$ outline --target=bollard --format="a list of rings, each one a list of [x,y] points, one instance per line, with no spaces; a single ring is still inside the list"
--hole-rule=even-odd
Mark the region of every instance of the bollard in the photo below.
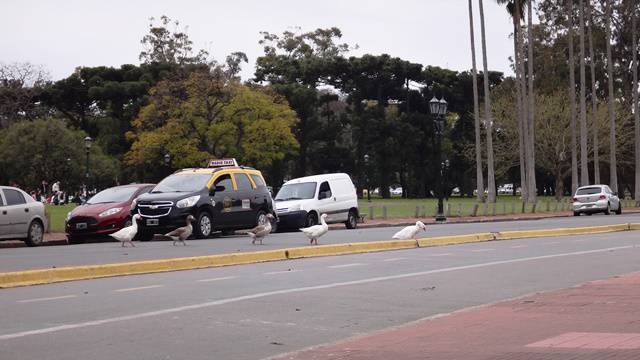
[[[536,213],[536,209],[537,209],[538,202],[537,201],[534,203],[533,204],[531,213],[534,214],[532,213]]]
[[[546,201],[546,212],[549,212],[550,210],[550,202],[548,201]]]
[[[421,208],[421,209],[422,215],[421,213],[422,218],[426,218],[426,205],[422,205]]]
[[[451,204],[449,203],[447,203],[447,217],[451,217]]]
[[[374,208],[373,206],[369,206],[369,218],[370,220],[374,220]]]
[[[387,207],[388,206],[384,205],[382,207],[382,218],[385,220],[387,220]]]
[[[479,204],[478,203],[474,203],[472,211],[472,215],[471,216],[475,217],[477,216],[478,208],[479,208]]]
[[[493,203],[492,206],[492,215],[495,216],[496,216],[496,213],[497,203]]]
[[[460,203],[458,203],[457,214],[458,217],[461,217],[462,215],[462,204]]]
[[[554,207],[554,212],[557,212],[558,210],[558,206],[559,202],[557,201],[556,200]]]
[[[487,216],[488,214],[488,203],[485,202],[483,205],[483,216]]]
[[[522,204],[522,209],[521,213],[523,213],[523,215],[526,211],[526,202],[523,201]]]
[[[506,202],[503,202],[502,205],[502,214],[505,215],[507,214]]]
[[[516,210],[515,209],[515,201],[512,201],[511,206],[511,214],[515,214]]]
[[[419,214],[420,210],[420,207],[418,206],[416,206],[415,211],[415,218],[419,218],[420,212]]]

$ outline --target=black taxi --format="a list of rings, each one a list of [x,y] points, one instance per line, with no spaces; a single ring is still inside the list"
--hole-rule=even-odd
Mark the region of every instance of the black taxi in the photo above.
[[[276,216],[272,198],[260,171],[249,167],[238,166],[235,159],[222,159],[220,160],[210,160],[208,168],[182,169],[165,178],[155,186],[153,190],[138,197],[134,202],[132,212],[139,214],[141,218],[138,222],[138,240],[150,240],[154,234],[165,233],[185,225],[187,216],[192,214],[196,220],[193,224],[193,234],[198,238],[207,238],[215,231],[226,233],[241,229],[251,228],[268,220],[266,213]]]

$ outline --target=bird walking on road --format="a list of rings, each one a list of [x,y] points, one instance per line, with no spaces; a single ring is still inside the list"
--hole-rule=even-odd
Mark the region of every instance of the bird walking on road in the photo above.
[[[177,242],[181,242],[185,247],[186,245],[185,240],[192,234],[193,230],[192,222],[196,219],[190,214],[186,219],[186,225],[182,227],[176,229],[164,235],[160,234],[154,234],[154,240],[173,240],[173,246],[175,246]]]
[[[419,231],[426,231],[426,225],[420,221],[417,221],[415,225],[408,226],[399,231],[395,234],[394,234],[392,238],[394,239],[407,240],[411,239],[415,239],[415,237]]]
[[[327,214],[322,214],[320,218],[321,223],[319,225],[315,225],[310,227],[300,229],[310,240],[310,244],[318,244],[318,238],[322,236],[328,232],[329,228],[325,221]]]
[[[271,233],[272,229],[271,221],[275,220],[275,217],[271,214],[266,214],[267,221],[263,224],[259,224],[255,227],[247,232],[247,233],[252,239],[251,243],[255,245],[258,240],[262,246],[264,237]]]
[[[137,234],[138,228],[137,220],[141,218],[140,214],[135,214],[132,218],[132,225],[125,227],[118,231],[114,233],[110,234],[110,236],[117,240],[121,242],[122,247],[126,247],[125,244],[127,243],[134,247],[135,247],[132,241]]]

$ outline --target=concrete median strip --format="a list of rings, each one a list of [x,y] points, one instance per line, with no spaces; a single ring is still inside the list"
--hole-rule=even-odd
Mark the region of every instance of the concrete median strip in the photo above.
[[[149,273],[206,268],[303,258],[341,255],[438,246],[490,241],[540,237],[593,234],[634,230],[640,230],[640,223],[627,223],[622,224],[599,226],[571,228],[513,231],[444,236],[411,240],[395,240],[337,244],[279,249],[275,250],[224,254],[131,262],[99,265],[91,265],[9,272],[0,273],[0,288],[6,288],[69,281]]]

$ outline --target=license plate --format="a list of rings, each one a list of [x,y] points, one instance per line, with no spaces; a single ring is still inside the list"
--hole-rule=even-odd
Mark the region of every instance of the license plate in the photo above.
[[[158,226],[159,224],[159,220],[157,219],[147,219],[146,221],[146,225],[149,226]]]
[[[87,223],[77,223],[76,225],[76,229],[81,230],[83,229],[87,229]]]

